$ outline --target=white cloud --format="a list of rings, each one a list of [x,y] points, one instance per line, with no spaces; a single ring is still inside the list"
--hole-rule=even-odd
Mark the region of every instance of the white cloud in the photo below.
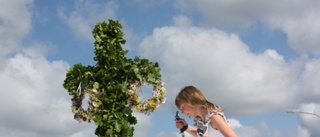
[[[62,21],[66,23],[71,29],[76,38],[83,40],[93,41],[92,31],[97,22],[109,20],[107,19],[115,19],[116,15],[115,10],[117,9],[118,5],[112,1],[110,1],[103,3],[92,3],[91,1],[87,0],[80,0],[75,2],[75,10],[71,11],[64,9],[67,7],[60,7],[58,10],[59,17],[63,20]]]
[[[176,94],[183,86],[191,84],[197,86],[215,103],[222,106],[228,114],[237,115],[255,115],[259,113],[286,108],[291,105],[296,101],[301,102],[318,102],[319,94],[319,87],[317,83],[320,74],[317,68],[320,67],[319,59],[315,58],[311,59],[305,56],[299,58],[286,61],[282,55],[278,54],[275,50],[269,49],[260,54],[255,54],[250,51],[248,46],[243,43],[235,34],[229,34],[213,28],[207,29],[192,26],[184,27],[183,22],[179,24],[179,18],[175,18],[176,26],[168,26],[155,29],[152,35],[145,38],[140,44],[140,55],[160,63],[168,91],[168,103],[172,104]],[[302,127],[298,127],[298,130],[294,132],[286,132],[269,129],[267,124],[263,122],[254,126],[243,126],[239,123],[235,129],[240,136],[261,136],[264,132],[268,132],[270,136],[276,137],[280,136],[307,137],[314,134],[318,135],[317,131]]]
[[[261,133],[260,132],[264,130],[265,132],[266,128],[266,125],[263,123],[259,124],[261,125],[255,125],[257,126],[253,127],[244,126],[240,123],[241,122],[235,119],[228,119],[230,125],[234,130],[239,137],[260,137],[261,135]]]
[[[299,113],[300,118],[302,123],[302,127],[308,130],[311,136],[309,137],[316,137],[320,136],[319,125],[318,125],[320,122],[320,104],[310,103],[307,104],[301,104],[300,106],[300,110],[303,112],[319,115],[317,116],[316,116],[308,114]],[[306,134],[305,132],[301,132],[301,133]]]
[[[29,131],[25,131],[22,129],[17,129],[9,128],[2,126],[0,126],[0,130],[1,136],[6,137],[36,137],[38,136],[34,133]]]
[[[22,38],[24,38],[31,28],[31,18],[30,5],[32,2],[32,0],[26,0],[22,1],[18,0],[12,0],[8,1],[4,0],[1,0],[0,3],[0,46],[1,44],[0,56],[5,55],[18,48]]]
[[[297,135],[295,136],[300,137],[310,137],[310,134],[308,130],[300,126],[299,126],[297,131]]]
[[[301,88],[299,93],[301,97],[301,99],[305,102],[315,102],[320,103],[319,101],[320,95],[320,87],[319,83],[320,79],[320,69],[319,71],[320,65],[320,60],[319,58],[315,58],[308,61],[303,65],[303,71],[301,75],[301,83],[300,88]]]
[[[72,119],[73,117],[70,108],[71,102],[66,91],[63,89],[62,84],[67,68],[69,67],[68,64],[62,61],[54,61],[50,62],[45,59],[41,53],[39,53],[38,48],[33,48],[31,47],[25,50],[27,52],[18,53],[6,61],[0,72],[1,89],[0,109],[4,111],[0,115],[1,125],[2,129],[0,130],[6,129],[15,133],[8,132],[6,136],[10,136],[14,134],[24,134],[36,137],[45,136],[67,136],[68,134],[72,134],[89,126],[83,125],[78,125],[76,121]]]
[[[273,1],[263,1],[249,0],[237,1],[215,0],[208,1],[178,0],[176,6],[187,13],[190,11],[197,11],[203,14],[207,26],[214,26],[219,28],[223,28],[227,30],[231,30],[250,27],[258,22],[266,23],[273,29],[278,29],[283,31],[287,35],[290,46],[299,53],[312,53],[320,56],[320,50],[319,45],[320,41],[318,37],[320,33],[320,20],[319,16],[320,10],[318,7],[320,1],[283,0],[275,2]]]
[[[284,132],[277,129],[271,129],[265,122],[261,122],[257,124],[249,126],[242,125],[237,119],[228,119],[229,122],[231,127],[233,128],[239,137],[262,137],[260,136],[267,137],[282,137],[286,136],[295,137],[310,137],[310,133],[309,132],[306,128],[299,126],[297,127],[297,131]]]
[[[0,67],[0,89],[0,109],[3,110],[0,114],[0,131],[2,137],[8,137],[17,136],[21,137],[60,136],[67,136],[73,132],[78,132],[75,130],[83,129],[81,126],[77,129],[76,122],[72,121],[72,115],[70,112],[70,101],[67,97],[65,91],[62,87],[62,83],[68,64],[62,61],[48,61],[44,58],[46,50],[45,45],[41,45],[41,43],[36,43],[28,48],[23,48],[24,45],[21,44],[22,39],[28,34],[31,29],[31,12],[29,11],[32,1],[21,1],[13,0],[11,1],[0,1],[1,5],[0,12],[0,35],[1,46],[0,63],[2,64]],[[21,53],[13,51],[19,48]],[[11,56],[6,56],[9,52]]]
[[[196,86],[206,94],[210,100],[226,109],[227,113],[240,114],[253,114],[268,111],[279,108],[283,108],[292,103],[295,94],[293,94],[296,86],[295,79],[296,75],[291,67],[290,63],[286,62],[283,57],[273,50],[267,50],[261,54],[254,54],[249,50],[248,46],[241,42],[237,35],[233,34],[227,34],[219,30],[213,28],[209,29],[205,29],[194,27],[185,28],[172,26],[173,27],[164,27],[155,29],[152,35],[144,39],[140,46],[141,50],[140,54],[152,59],[160,62],[163,72],[167,76],[166,81],[168,89],[176,92],[169,92],[169,96],[173,96],[179,91],[170,89],[180,89],[184,86],[191,84]],[[175,83],[175,85],[170,85],[170,83]]]
[[[285,32],[288,38],[288,42],[291,47],[296,51],[299,53],[312,53],[316,55],[320,55],[320,47],[319,49],[320,40],[317,38],[320,34],[320,19],[318,16],[320,12],[320,10],[316,10],[318,11],[310,11],[303,13],[306,15],[302,16],[289,16],[285,17],[279,16],[271,17],[271,19],[268,19],[269,24],[274,28],[280,29],[284,32]]]
[[[132,114],[137,118],[138,123],[134,126],[135,130],[134,133],[134,137],[149,137],[152,130],[154,126],[152,120],[151,121],[151,116],[147,116],[141,113],[139,113],[136,112]]]

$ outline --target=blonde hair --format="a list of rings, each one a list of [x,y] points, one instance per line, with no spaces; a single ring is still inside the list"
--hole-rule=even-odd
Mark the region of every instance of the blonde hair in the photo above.
[[[202,93],[200,90],[193,86],[187,86],[181,89],[181,90],[176,97],[175,102],[176,106],[180,109],[181,104],[184,103],[188,103],[192,105],[192,106],[196,106],[200,108],[204,109],[208,112],[206,113],[212,113],[221,112],[223,111],[222,108],[217,105],[216,105],[209,101],[207,99]]]

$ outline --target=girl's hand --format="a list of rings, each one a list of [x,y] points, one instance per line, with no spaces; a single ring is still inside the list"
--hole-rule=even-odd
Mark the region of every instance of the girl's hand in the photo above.
[[[182,129],[185,125],[187,125],[186,121],[183,119],[176,119],[175,122],[176,126],[178,129]]]

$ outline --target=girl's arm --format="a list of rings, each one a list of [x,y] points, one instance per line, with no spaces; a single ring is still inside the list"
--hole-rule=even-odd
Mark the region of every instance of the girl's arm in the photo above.
[[[222,133],[224,137],[237,137],[237,136],[233,130],[224,119],[223,117],[218,114],[214,114],[211,118],[211,122],[210,123],[213,128],[215,128]]]
[[[197,137],[197,132],[196,131],[197,129],[195,127],[188,125],[188,127],[186,131],[187,132],[194,137]]]
[[[187,132],[194,137],[197,137],[197,128],[189,125],[186,131]],[[202,136],[204,137],[208,137],[210,136],[206,133]]]

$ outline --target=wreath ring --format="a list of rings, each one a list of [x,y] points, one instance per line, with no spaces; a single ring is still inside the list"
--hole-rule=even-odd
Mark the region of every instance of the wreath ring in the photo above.
[[[94,83],[92,88],[90,89],[82,86],[80,81],[80,83],[75,94],[71,100],[72,100],[72,105],[71,109],[74,114],[74,119],[78,121],[79,123],[84,122],[90,122],[90,121],[97,109],[102,103],[101,102],[96,96],[100,91],[98,88],[99,87],[99,83],[97,82]],[[82,102],[85,97],[85,96],[88,92],[89,95],[88,104],[89,105],[87,109],[86,111],[82,106]],[[82,89],[83,88],[85,89]]]
[[[160,82],[148,83],[144,80],[139,80],[141,81],[136,81],[132,82],[129,86],[126,91],[126,94],[128,98],[128,105],[131,109],[135,108],[138,112],[143,113],[148,115],[159,107],[160,105],[165,103],[166,99],[164,96],[166,94],[166,90],[164,87],[164,82]],[[86,87],[80,82],[76,91],[74,94],[72,100],[71,98],[72,104],[71,109],[74,114],[74,119],[78,121],[79,123],[84,122],[90,122],[90,121],[94,115],[94,114],[102,103],[96,96],[100,92],[99,87],[99,83],[95,81],[91,88]],[[153,87],[153,92],[151,97],[143,101],[141,99],[139,96],[139,93],[142,93],[141,87],[145,85],[147,85],[146,84]],[[88,105],[89,105],[87,109],[85,110],[82,106],[82,102],[87,94],[89,94]]]
[[[160,105],[165,103],[166,99],[164,96],[166,94],[166,90],[164,87],[164,82],[162,82],[148,83],[144,80],[137,81],[139,80],[131,82],[131,83],[126,91],[126,94],[129,99],[128,100],[128,104],[131,109],[134,108],[139,112],[148,115],[159,107]],[[153,90],[152,97],[149,98],[145,100],[141,100],[139,93],[143,93],[141,87],[146,85],[146,84],[153,87]]]

